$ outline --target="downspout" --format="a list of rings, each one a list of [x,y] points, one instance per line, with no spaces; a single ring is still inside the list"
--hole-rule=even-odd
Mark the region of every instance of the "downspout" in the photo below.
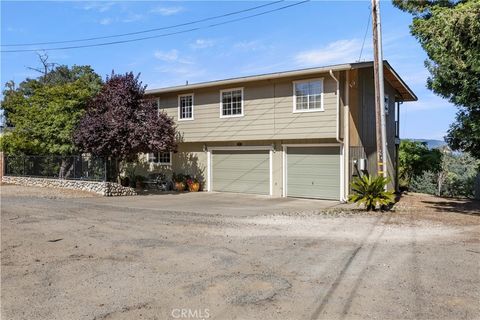
[[[345,147],[342,140],[340,138],[340,83],[338,79],[336,78],[332,69],[330,69],[329,72],[330,76],[334,79],[337,85],[336,94],[336,110],[337,114],[336,121],[336,141],[340,144],[343,149],[343,151]],[[340,184],[342,185],[340,199],[342,202],[345,201],[345,179],[344,179],[345,175],[345,165],[343,162],[342,167],[344,175],[344,176],[340,178],[343,179],[342,183]]]
[[[350,86],[350,72],[351,71],[347,70],[345,80],[345,94],[344,117],[344,166],[345,164],[344,175],[345,181],[344,186],[345,190],[344,191],[344,195],[345,199],[348,199],[350,188],[349,189],[351,175],[350,170],[351,169],[350,162],[350,132],[349,128],[350,120],[350,108],[349,110],[350,100],[349,92]]]
[[[340,138],[340,89],[340,85],[339,80],[335,77],[332,69],[330,69],[329,72],[330,76],[334,79],[337,85],[336,94],[336,110],[337,114],[336,121],[336,141],[342,144],[343,142]]]

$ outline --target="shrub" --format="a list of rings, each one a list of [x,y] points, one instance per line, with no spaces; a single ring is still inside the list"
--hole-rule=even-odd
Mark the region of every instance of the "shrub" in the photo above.
[[[349,196],[349,201],[359,204],[364,204],[366,211],[375,210],[378,205],[381,208],[389,205],[394,202],[394,195],[392,191],[385,191],[385,186],[390,182],[390,178],[385,178],[382,176],[377,176],[373,177],[366,174],[360,177],[356,177],[351,184],[353,192],[353,194]]]
[[[425,193],[434,195],[437,194],[437,184],[438,174],[431,171],[425,171],[422,175],[414,177],[411,181],[410,187],[410,191],[421,193]]]

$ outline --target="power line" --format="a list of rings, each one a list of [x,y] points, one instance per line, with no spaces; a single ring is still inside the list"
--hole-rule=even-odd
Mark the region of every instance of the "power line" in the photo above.
[[[270,10],[247,16],[239,18],[229,20],[218,23],[205,26],[199,27],[168,33],[145,37],[123,40],[102,43],[74,46],[60,47],[48,48],[26,49],[2,50],[0,52],[4,53],[23,52],[34,52],[38,51],[59,50],[65,50],[83,48],[103,46],[133,42],[141,41],[151,39],[169,36],[173,35],[186,33],[203,29],[206,29],[235,22],[259,16],[282,10],[305,3],[311,0],[305,0],[296,3],[277,8]]]
[[[366,28],[363,40],[359,57],[358,62],[362,61],[361,60],[362,55],[366,39],[369,28],[371,16],[371,11],[369,6],[369,16],[368,16]]]
[[[39,45],[60,44],[65,43],[82,42],[96,40],[112,38],[121,37],[151,32],[170,29],[186,26],[203,22],[217,19],[238,14],[251,11],[268,6],[274,5],[281,2],[286,0],[280,0],[265,4],[241,10],[224,14],[201,19],[184,23],[163,27],[156,28],[133,32],[127,33],[104,36],[77,39],[73,40],[68,40],[45,42],[28,43],[12,44],[5,44],[0,46],[5,47],[26,46]]]

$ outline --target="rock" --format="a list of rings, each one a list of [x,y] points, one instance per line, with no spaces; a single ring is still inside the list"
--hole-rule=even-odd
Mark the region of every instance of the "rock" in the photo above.
[[[45,187],[50,188],[60,188],[78,190],[96,193],[105,196],[130,196],[138,194],[133,188],[121,186],[120,184],[112,182],[100,182],[96,181],[74,180],[52,179],[44,178],[22,177],[16,176],[2,176],[2,183],[14,184],[18,185],[27,186]]]

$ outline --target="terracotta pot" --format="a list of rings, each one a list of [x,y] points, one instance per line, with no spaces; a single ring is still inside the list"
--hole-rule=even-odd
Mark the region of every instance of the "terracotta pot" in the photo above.
[[[183,182],[175,182],[174,189],[177,191],[181,192],[185,190],[185,183]]]
[[[200,183],[196,182],[195,182],[188,184],[188,188],[190,192],[198,192],[200,188]]]

